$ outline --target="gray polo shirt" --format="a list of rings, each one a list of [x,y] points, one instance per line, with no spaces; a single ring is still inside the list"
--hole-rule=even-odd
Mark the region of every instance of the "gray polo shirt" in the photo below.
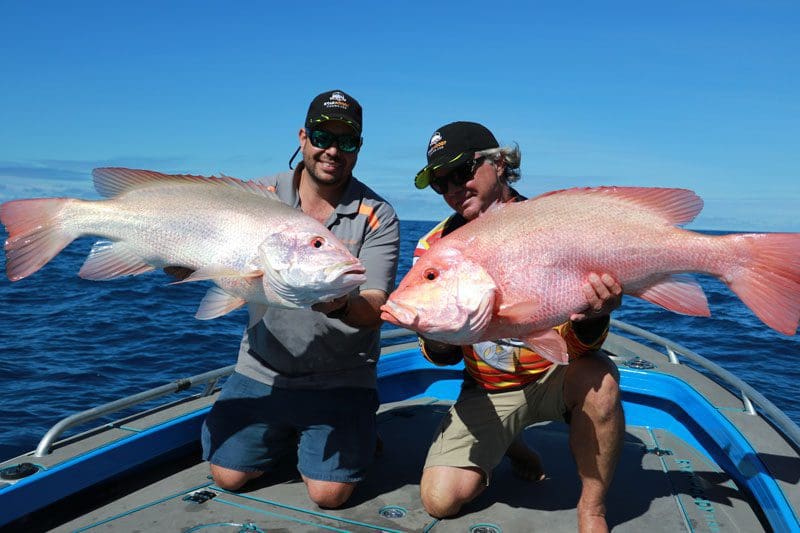
[[[291,310],[269,307],[262,321],[245,331],[240,347],[236,371],[260,382],[284,388],[298,388],[377,387],[375,367],[380,354],[380,335],[378,330],[352,327],[337,319],[331,319],[321,313],[307,309]],[[357,290],[380,289],[388,294],[393,290],[399,255],[399,222],[392,206],[353,176],[345,189],[342,199],[325,224],[366,267],[367,281]],[[280,199],[289,205],[299,209],[299,198],[294,179],[302,169],[302,162],[293,173],[287,172],[262,180],[268,185],[274,186]]]

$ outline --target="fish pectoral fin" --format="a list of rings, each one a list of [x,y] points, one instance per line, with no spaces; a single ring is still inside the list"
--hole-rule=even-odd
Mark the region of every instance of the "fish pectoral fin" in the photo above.
[[[214,286],[209,289],[200,304],[196,313],[195,318],[202,320],[207,320],[217,318],[237,309],[247,303],[244,299],[230,295],[218,287]]]
[[[532,301],[528,301],[507,305],[501,305],[498,310],[497,316],[507,321],[511,324],[521,324],[529,322],[531,318],[539,310],[540,306],[538,302]]]
[[[135,275],[154,270],[154,267],[144,262],[142,258],[132,252],[126,244],[122,242],[98,241],[93,246],[79,273],[79,277],[90,280],[107,280],[130,275]]]
[[[569,364],[569,359],[568,348],[562,336],[554,329],[543,330],[521,338],[522,342],[542,357],[556,364]]]
[[[218,265],[209,265],[194,271],[192,274],[181,280],[170,283],[170,285],[207,280],[213,280],[221,278],[231,278],[254,279],[263,276],[263,272],[259,270],[255,270],[247,272],[242,272],[226,266],[217,264]]]
[[[707,300],[703,290],[696,280],[691,275],[681,274],[667,276],[640,291],[632,292],[632,295],[638,297],[674,312],[692,316],[710,316]]]
[[[248,306],[249,320],[248,324],[247,329],[251,328],[261,321],[268,307],[265,304],[251,303]]]

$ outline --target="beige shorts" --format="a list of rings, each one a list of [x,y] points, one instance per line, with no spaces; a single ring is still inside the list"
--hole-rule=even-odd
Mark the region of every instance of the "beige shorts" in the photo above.
[[[425,466],[478,467],[484,471],[487,484],[492,470],[499,464],[512,441],[526,427],[537,422],[552,420],[564,420],[566,409],[563,392],[563,384],[568,365],[554,365],[540,379],[519,390],[490,393],[478,386],[468,386],[463,388],[457,400],[441,422],[428,453]]]

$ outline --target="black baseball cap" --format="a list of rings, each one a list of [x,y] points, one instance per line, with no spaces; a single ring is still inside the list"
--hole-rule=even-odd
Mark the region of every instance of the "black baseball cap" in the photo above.
[[[332,90],[320,94],[313,99],[309,107],[305,123],[305,128],[311,128],[315,125],[324,122],[332,120],[337,120],[345,123],[351,126],[359,136],[361,134],[362,126],[362,109],[357,100],[343,91],[339,90]]]
[[[427,157],[428,164],[418,172],[415,178],[415,186],[420,189],[426,188],[432,180],[434,171],[441,168],[455,168],[473,157],[474,153],[482,150],[499,147],[497,140],[491,132],[483,125],[473,122],[460,121],[447,124],[436,130],[431,137],[428,144]]]

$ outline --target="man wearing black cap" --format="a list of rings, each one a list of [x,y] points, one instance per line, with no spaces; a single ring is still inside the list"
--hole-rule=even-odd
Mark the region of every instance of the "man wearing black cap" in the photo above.
[[[380,348],[380,309],[394,285],[399,249],[399,223],[392,206],[352,175],[362,143],[362,110],[357,100],[339,89],[319,94],[310,104],[304,126],[299,132],[299,148],[303,159],[294,170],[265,180],[282,200],[316,219],[330,229],[365,266],[367,280],[359,289],[334,301],[315,305],[312,309],[288,310],[269,307],[261,322],[246,330],[242,340],[235,373],[229,378],[205,422],[202,433],[204,458],[210,462],[215,484],[234,491],[249,480],[275,470],[281,460],[294,459],[312,500],[324,509],[342,506],[362,478],[376,451],[375,413],[378,408],[376,366]]]
[[[611,276],[592,273],[583,289],[587,297],[587,310],[557,328],[567,343],[571,358],[569,366],[554,365],[512,338],[468,346],[453,346],[420,337],[420,346],[425,357],[436,365],[455,364],[463,359],[465,365],[464,382],[459,398],[442,421],[429,451],[421,481],[421,497],[426,510],[433,516],[440,518],[456,514],[464,504],[478,496],[489,482],[492,471],[507,454],[516,474],[530,480],[541,480],[544,475],[539,456],[524,443],[520,435],[527,425],[546,420],[566,420],[570,425],[570,444],[582,484],[582,492],[577,506],[579,530],[584,531],[608,531],[605,519],[605,498],[616,464],[624,433],[624,416],[621,408],[618,373],[613,363],[598,351],[607,335],[610,312],[620,305],[622,289]],[[423,189],[430,186],[455,212],[420,240],[414,254],[416,260],[435,242],[459,227],[477,218],[494,204],[525,200],[509,185],[519,179],[521,154],[518,147],[501,147],[492,133],[482,125],[472,122],[454,122],[441,127],[430,138],[427,153],[428,164],[415,176],[415,187]],[[509,352],[517,362],[513,373],[493,368],[476,354]]]

